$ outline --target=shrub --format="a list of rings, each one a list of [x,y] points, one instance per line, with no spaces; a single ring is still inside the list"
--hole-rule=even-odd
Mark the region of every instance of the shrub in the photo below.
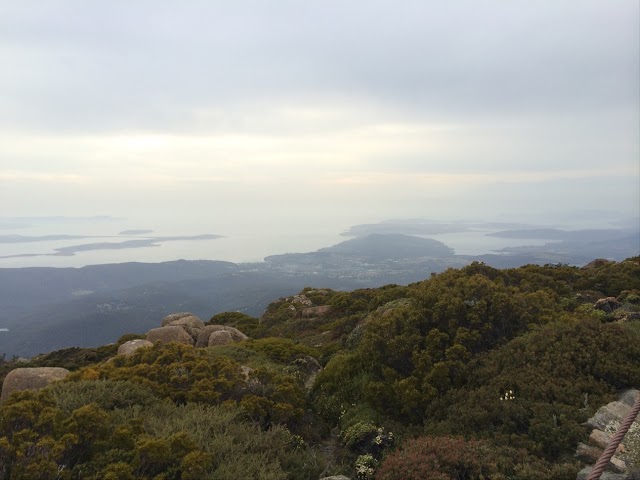
[[[376,475],[376,480],[468,480],[484,478],[500,479],[496,463],[495,459],[488,445],[480,441],[447,436],[445,437],[423,437],[408,441],[403,448],[392,453],[386,457]]]

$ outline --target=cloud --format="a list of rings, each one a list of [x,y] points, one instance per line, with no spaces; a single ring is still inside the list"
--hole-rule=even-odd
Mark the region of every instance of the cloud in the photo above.
[[[103,3],[62,0],[54,3],[26,0],[4,4],[0,16],[3,69],[0,125],[6,128],[75,130],[182,131],[209,127],[200,114],[203,109],[217,109],[231,114],[251,110],[252,105],[317,104],[317,100],[354,101],[429,119],[454,119],[530,113],[585,112],[637,104],[638,62],[637,1],[603,2],[592,0],[581,2],[579,10],[571,0],[518,3],[460,0],[443,3],[409,0],[405,2],[373,1],[364,6],[356,1],[309,1],[300,6],[284,0],[223,2],[116,1]]]
[[[575,202],[603,202],[613,209],[627,198],[624,208],[636,199],[640,149],[639,76],[640,48],[637,0],[621,0],[613,2],[561,0],[529,2],[454,0],[448,2],[324,0],[222,1],[115,0],[107,2],[21,0],[0,3],[0,132],[0,181],[16,209],[77,208],[125,211],[138,201],[140,210],[224,201],[247,204],[247,208],[318,208],[329,203],[337,210],[358,206],[358,212],[416,209],[440,196],[454,203],[517,207],[517,200],[529,205],[538,191],[562,204],[542,183],[568,191]],[[598,177],[603,185],[619,185],[619,192],[596,199],[592,193]]]

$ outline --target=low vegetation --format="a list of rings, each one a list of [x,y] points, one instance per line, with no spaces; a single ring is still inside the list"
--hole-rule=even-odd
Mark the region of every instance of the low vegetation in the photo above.
[[[241,343],[198,349],[180,344],[157,344],[128,356],[114,356],[118,345],[135,336],[124,336],[117,344],[96,349],[66,349],[19,363],[4,359],[0,374],[21,366],[63,366],[74,373],[47,389],[14,393],[0,408],[0,480],[67,479],[210,479],[315,480],[324,475],[344,474],[361,480],[536,479],[575,479],[580,466],[573,456],[576,445],[588,435],[581,424],[624,389],[640,385],[640,331],[637,318],[640,307],[640,257],[617,263],[605,263],[583,269],[561,265],[533,266],[498,271],[478,262],[458,270],[451,269],[416,284],[344,292],[306,288],[297,295],[273,302],[260,319],[233,312],[215,315],[209,323],[238,327],[252,338]],[[615,311],[595,305],[602,297],[617,297]]]

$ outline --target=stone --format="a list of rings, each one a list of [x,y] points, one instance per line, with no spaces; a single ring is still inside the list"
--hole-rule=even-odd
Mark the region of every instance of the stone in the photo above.
[[[588,464],[595,464],[599,457],[602,452],[602,449],[584,444],[585,443],[579,443],[576,451],[575,456],[579,460]]]
[[[211,333],[208,339],[208,346],[211,347],[211,346],[226,345],[231,343],[235,343],[232,334],[228,331],[222,330]]]
[[[198,335],[196,343],[196,347],[205,347],[209,346],[209,338],[212,333],[220,331],[225,331],[229,332],[234,342],[242,341],[248,339],[249,337],[239,330],[233,327],[221,325],[208,325],[201,329]]]
[[[190,345],[194,345],[194,340],[182,327],[173,325],[171,326],[166,326],[152,329],[147,332],[146,339],[150,342],[154,343],[157,341],[161,341],[165,343],[175,342]]]
[[[337,476],[323,477],[318,480],[350,480],[350,478],[343,475],[335,475]]]
[[[55,381],[63,379],[70,373],[67,369],[56,367],[39,367],[37,368],[17,368],[9,372],[6,376],[3,383],[0,398],[0,402],[6,401],[12,392],[26,390],[38,390],[43,388]]]
[[[627,480],[627,475],[608,472],[603,472],[601,476],[600,475],[600,480]],[[591,472],[593,467],[587,466],[580,471],[577,476],[577,480],[587,480]]]
[[[195,315],[190,312],[177,312],[179,313],[174,313],[167,316],[163,318],[161,326],[168,326],[171,322],[179,319],[184,317],[188,317],[192,316],[197,318]]]
[[[324,305],[320,306],[303,308],[302,313],[302,318],[310,318],[321,317],[326,315],[331,312],[332,307],[329,305]]]
[[[152,347],[153,343],[147,340],[143,339],[135,339],[126,342],[119,346],[117,353],[117,355],[121,355],[126,356],[132,355],[134,352],[140,348],[147,347]]]
[[[596,301],[594,305],[595,309],[603,311],[606,313],[611,313],[615,310],[621,307],[622,304],[614,297],[605,297],[607,298],[602,298]]]
[[[301,355],[296,358],[292,363],[301,370],[307,373],[316,373],[322,369],[322,367],[318,361],[314,358],[308,355]]]
[[[587,421],[587,426],[593,429],[606,430],[607,425],[615,421],[622,422],[632,408],[628,405],[618,401],[614,401],[600,408],[593,417]]]
[[[589,437],[589,443],[590,445],[604,449],[607,447],[611,440],[611,436],[605,432],[597,429],[594,429],[591,433]]]
[[[197,338],[199,333],[205,326],[204,322],[197,317],[192,315],[186,316],[170,321],[166,326],[179,326],[183,328],[195,341]]]
[[[241,366],[240,369],[245,381],[249,381],[250,375],[250,374],[255,370],[250,367],[246,366]]]
[[[291,303],[298,303],[306,306],[310,306],[314,303],[303,294],[299,294],[301,295],[296,295],[292,298]]]
[[[640,390],[632,389],[625,391],[621,396],[619,400],[621,402],[632,407],[635,403],[640,397]]]
[[[607,433],[600,430],[594,429],[591,433],[589,437],[589,444],[596,447],[603,449],[603,450],[607,447],[611,440],[612,436]],[[618,445],[614,454],[621,454],[625,452],[624,444],[622,443]]]
[[[616,473],[622,473],[626,472],[627,468],[626,462],[614,456],[615,457],[612,457],[608,466],[608,468],[612,471]]]

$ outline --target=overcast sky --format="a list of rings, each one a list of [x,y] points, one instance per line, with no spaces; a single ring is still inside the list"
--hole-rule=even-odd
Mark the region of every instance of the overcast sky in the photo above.
[[[181,220],[207,218],[207,225],[255,222],[259,224],[314,221],[341,224],[369,222],[392,217],[465,218],[568,218],[576,210],[638,218],[640,206],[639,0],[239,0],[181,1],[155,0],[0,0],[0,216],[107,214]]]

